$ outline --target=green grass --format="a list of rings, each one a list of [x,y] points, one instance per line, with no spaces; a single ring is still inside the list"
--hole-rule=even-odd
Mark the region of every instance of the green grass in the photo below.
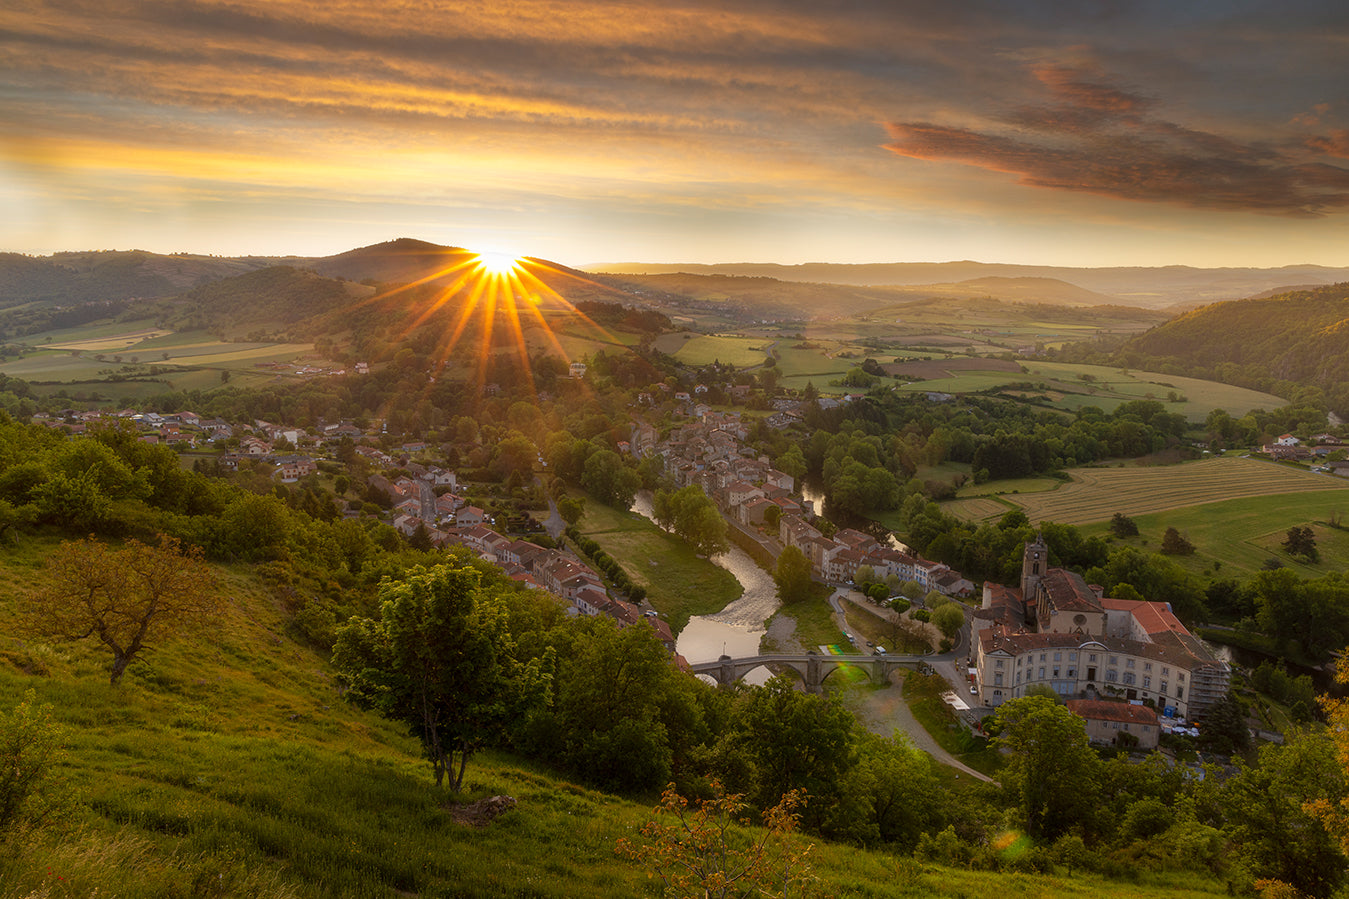
[[[942,748],[964,764],[991,777],[996,777],[1001,761],[999,754],[987,739],[975,735],[958,722],[954,712],[941,698],[942,693],[952,688],[941,675],[927,675],[912,673],[904,675],[903,693],[915,718]]]
[[[1169,557],[1190,571],[1220,577],[1239,577],[1260,571],[1266,559],[1275,558],[1304,577],[1317,577],[1349,567],[1349,533],[1326,526],[1331,516],[1349,514],[1349,493],[1339,490],[1243,498],[1134,517],[1141,536],[1118,542],[1156,552],[1167,527],[1174,527],[1190,540],[1196,549],[1195,555]],[[1313,566],[1285,554],[1281,547],[1289,527],[1311,525],[1316,535],[1320,561]],[[1109,525],[1099,524],[1082,528],[1085,535],[1106,534]]]
[[[771,340],[756,338],[698,334],[691,332],[661,335],[652,345],[661,351],[673,356],[683,364],[695,366],[707,365],[715,361],[743,368],[761,364],[767,356],[766,349]]]
[[[769,620],[768,625],[771,632],[772,622],[781,618],[789,618],[795,622],[795,637],[805,651],[815,650],[820,646],[840,646],[844,644],[843,633],[834,622],[828,598],[832,591],[827,585],[815,583],[813,596],[806,601],[780,607]]]
[[[851,632],[865,641],[870,641],[873,645],[883,646],[891,653],[921,653],[933,648],[927,641],[914,640],[889,621],[865,607],[850,603],[844,603],[847,622]]]
[[[538,765],[490,752],[474,757],[467,772],[467,799],[511,795],[519,805],[485,829],[456,825],[415,744],[400,728],[342,702],[325,658],[290,639],[285,610],[244,566],[226,572],[228,600],[217,628],[207,636],[164,643],[146,665],[134,667],[118,688],[107,685],[106,658],[87,644],[44,645],[14,636],[14,602],[32,590],[54,541],[25,537],[0,562],[0,708],[7,711],[31,687],[64,727],[67,757],[57,772],[76,795],[69,829],[49,830],[0,855],[0,898],[107,896],[256,896],[325,899],[408,896],[521,897],[622,897],[659,895],[644,869],[615,855],[617,839],[635,837],[656,798],[627,800],[568,783]],[[953,870],[794,836],[797,847],[815,843],[811,859],[823,895],[876,897],[963,896],[1199,897],[1220,895],[1217,884],[1173,875],[1116,883],[1092,876],[1042,877]]]
[[[597,542],[606,552],[617,560],[635,583],[646,587],[648,600],[668,623],[677,636],[692,616],[711,614],[721,610],[742,593],[741,586],[732,574],[704,558],[699,558],[692,548],[682,540],[662,530],[649,520],[634,512],[623,512],[604,505],[592,498],[587,498],[585,514],[579,525],[580,531]]]
[[[1284,505],[1315,501],[1308,494],[1315,493],[1331,496],[1349,488],[1349,483],[1300,469],[1253,459],[1221,457],[1167,466],[1071,469],[1071,481],[1050,492],[1002,497],[1021,506],[1032,521],[1045,520],[1077,525],[1106,521],[1117,511],[1131,516],[1176,512],[1182,508],[1247,497],[1264,497],[1269,501],[1260,508],[1278,508]],[[1344,504],[1349,507],[1349,495],[1345,495]]]

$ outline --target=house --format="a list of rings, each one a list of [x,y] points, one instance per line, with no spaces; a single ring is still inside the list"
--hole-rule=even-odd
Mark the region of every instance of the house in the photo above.
[[[1284,434],[1277,438],[1274,443],[1275,446],[1296,446],[1300,444],[1300,440],[1291,434]]]
[[[1145,705],[1114,701],[1075,699],[1066,701],[1067,709],[1084,720],[1086,730],[1090,743],[1106,744],[1147,751],[1157,748],[1160,735],[1160,726],[1156,712]]]
[[[466,506],[456,512],[456,525],[461,528],[478,526],[482,525],[485,519],[485,511],[475,506]]]

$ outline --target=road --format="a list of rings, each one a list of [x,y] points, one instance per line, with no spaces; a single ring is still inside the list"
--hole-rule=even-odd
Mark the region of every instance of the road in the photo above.
[[[905,733],[916,746],[934,757],[938,762],[955,768],[979,780],[993,782],[991,778],[965,765],[941,747],[913,716],[902,696],[902,687],[896,683],[882,689],[867,692],[862,699],[859,714],[870,731],[888,737],[896,728]],[[964,669],[964,647],[969,646],[970,635],[969,612],[966,608],[967,623],[958,635],[953,649],[950,653],[930,655],[928,662],[934,670],[946,679],[957,696],[968,697],[968,683]],[[899,617],[893,610],[875,607],[858,592],[840,586],[828,599],[839,629],[849,634],[842,602],[846,601],[866,606],[866,614],[877,614],[890,621]],[[971,722],[982,715],[982,709],[975,708],[964,713]]]

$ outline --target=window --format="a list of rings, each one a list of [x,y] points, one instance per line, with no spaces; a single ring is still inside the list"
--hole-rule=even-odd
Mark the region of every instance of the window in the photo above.
[[[1169,676],[1170,672],[1168,667],[1162,667],[1160,674],[1164,677]]]
[[[1000,673],[996,673],[994,682],[995,686],[1001,686],[1003,682],[1003,675]]]
[[[1068,658],[1069,661],[1077,661],[1077,652],[1070,652]]]
[[[1145,675],[1143,679],[1143,688],[1150,688],[1151,684],[1151,677]]]
[[[1097,660],[1097,655],[1094,653],[1090,654],[1089,655],[1089,661],[1092,662],[1096,662]]]
[[[1042,662],[1046,661],[1046,654],[1041,652],[1039,660]]]
[[[1179,683],[1184,683],[1185,679],[1185,676],[1184,672],[1178,672],[1177,679]]]
[[[1019,685],[1021,682],[1021,676],[1022,676],[1020,671],[1019,670],[1016,674],[1016,679],[1015,683]]]
[[[1168,682],[1163,680],[1160,684],[1160,691],[1161,695],[1165,695],[1168,689]]]
[[[1053,667],[1053,677],[1056,678],[1060,677],[1060,667]]]
[[[1152,671],[1152,662],[1144,662],[1144,671]]]
[[[1178,686],[1176,689],[1176,699],[1183,699],[1183,688]]]
[[[1135,659],[1130,658],[1126,660],[1126,667],[1131,669],[1135,667]]]
[[[1039,671],[1039,678],[1042,679],[1045,677],[1045,668],[1040,666]]]
[[[1112,654],[1109,658],[1109,664],[1113,665],[1118,664],[1118,657]]]
[[[1004,663],[1002,659],[998,659],[995,663],[995,668],[1000,669],[1004,668]]]
[[[1067,671],[1067,676],[1070,678],[1076,678],[1076,668],[1069,668]]]
[[[1110,683],[1116,682],[1118,679],[1118,675],[1117,670],[1111,669],[1106,672],[1106,681]]]
[[[1134,685],[1136,682],[1136,678],[1134,673],[1125,671],[1123,682],[1127,685]]]
[[[1057,662],[1061,661],[1062,655],[1060,652],[1054,652],[1054,661]]]

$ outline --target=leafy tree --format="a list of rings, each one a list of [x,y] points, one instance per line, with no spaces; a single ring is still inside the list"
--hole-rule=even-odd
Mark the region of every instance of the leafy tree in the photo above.
[[[958,603],[948,601],[932,611],[931,622],[949,639],[953,639],[963,626],[965,622],[964,613]]]
[[[1230,754],[1246,750],[1250,745],[1250,735],[1239,703],[1230,691],[1209,707],[1205,712],[1201,722],[1201,735],[1202,745],[1207,749],[1224,754]]]
[[[794,790],[804,790],[813,798],[806,815],[807,827],[817,830],[830,817],[841,797],[846,777],[856,762],[853,714],[832,696],[800,693],[786,676],[777,676],[763,686],[744,693],[735,706],[736,731],[732,739],[752,761],[752,773],[747,794],[760,809],[772,806],[783,795]]]
[[[1315,533],[1310,526],[1293,526],[1288,529],[1285,540],[1282,545],[1285,551],[1290,555],[1301,558],[1308,563],[1315,563],[1319,561],[1319,554],[1316,543]]]
[[[778,531],[783,513],[780,506],[774,504],[767,507],[764,511],[764,520],[765,526],[774,532]]]
[[[1085,821],[1095,800],[1100,763],[1089,746],[1083,722],[1064,707],[1045,697],[1035,696],[1010,700],[1000,706],[994,718],[998,733],[994,743],[1009,753],[1002,782],[1017,798],[1020,815],[1028,832],[1034,838],[1055,838]]]
[[[1195,552],[1193,544],[1173,527],[1168,527],[1164,534],[1160,549],[1164,555],[1189,555]]]
[[[112,655],[111,683],[116,684],[128,666],[161,641],[180,631],[206,623],[216,606],[216,578],[197,547],[183,547],[177,539],[161,534],[157,547],[130,540],[122,550],[111,551],[96,539],[62,543],[48,562],[51,579],[40,591],[29,613],[29,627],[42,636],[74,640],[95,636]]]
[[[584,463],[580,482],[583,487],[603,503],[621,509],[630,509],[634,497],[641,486],[640,474],[626,466],[618,454],[610,450],[597,450],[588,457]]]
[[[53,774],[62,764],[64,754],[61,747],[62,729],[53,721],[51,705],[36,706],[36,692],[30,688],[12,713],[0,717],[0,845],[17,830],[36,828],[47,822],[61,807],[61,799]]]
[[[1343,764],[1336,754],[1336,742],[1343,738],[1324,731],[1291,734],[1285,745],[1268,744],[1261,748],[1257,766],[1251,767],[1239,762],[1239,774],[1227,783],[1221,794],[1221,808],[1227,831],[1247,868],[1258,878],[1276,880],[1294,887],[1303,896],[1329,896],[1343,882],[1346,862],[1341,850],[1343,832],[1326,812],[1344,808],[1349,789]]]
[[[584,514],[584,498],[579,498],[564,496],[556,502],[559,514],[568,525],[575,526],[580,520]]]
[[[764,827],[755,835],[745,833],[742,816],[749,806],[740,794],[726,794],[719,782],[712,782],[713,797],[699,801],[692,813],[672,783],[663,793],[654,818],[640,829],[646,842],[639,844],[621,838],[616,845],[617,854],[641,862],[664,886],[664,895],[694,899],[745,896],[784,897],[816,881],[806,861],[812,847],[798,848],[784,837],[796,829],[800,818],[797,809],[806,803],[806,794],[797,790],[783,796],[778,804],[763,813]]]
[[[773,576],[777,587],[778,596],[784,604],[802,602],[810,598],[813,592],[813,582],[811,576],[811,563],[800,549],[794,546],[787,546],[779,556]]]
[[[426,757],[432,764],[437,787],[441,787],[448,773],[451,790],[459,792],[468,760],[505,713],[506,656],[510,643],[500,604],[480,595],[478,571],[449,562],[429,569],[418,565],[401,580],[385,579],[380,586],[381,611],[379,619],[354,617],[338,631],[332,659],[349,700],[406,724],[420,740]]]
[[[1109,527],[1111,535],[1122,538],[1134,537],[1139,535],[1138,527],[1132,518],[1116,511],[1112,516]]]

